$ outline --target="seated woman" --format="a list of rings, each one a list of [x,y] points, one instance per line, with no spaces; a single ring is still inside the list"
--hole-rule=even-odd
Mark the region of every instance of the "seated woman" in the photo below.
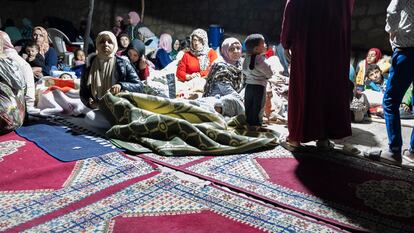
[[[145,47],[144,43],[140,40],[134,38],[122,55],[126,55],[129,59],[134,68],[138,75],[140,80],[146,80],[149,75],[149,66],[145,57]]]
[[[104,128],[110,127],[109,123],[98,110],[99,101],[108,91],[115,95],[122,91],[137,92],[143,92],[144,87],[133,67],[128,60],[118,56],[115,54],[118,47],[116,37],[112,32],[106,31],[102,31],[97,35],[96,42],[97,54],[91,57],[89,62],[86,66],[81,79],[80,96],[83,103],[88,107],[95,110],[87,113],[85,121],[95,127]]]
[[[230,117],[245,113],[244,110],[243,98],[239,93],[243,87],[243,78],[241,70],[242,58],[242,44],[235,38],[228,38],[223,41],[221,48],[221,53],[223,58],[223,62],[217,62],[213,64],[207,77],[203,97],[211,97],[215,98],[214,108],[224,116]]]
[[[9,59],[3,51],[4,46],[4,42],[3,38],[0,38],[0,107],[0,135],[7,133],[16,129],[22,125],[25,115],[25,100],[24,98],[26,86],[24,78],[21,72],[14,72],[19,69],[18,67],[18,63],[11,59]]]
[[[46,30],[42,27],[38,26],[33,29],[33,33],[32,37],[33,41],[40,47],[39,53],[44,57],[45,63],[44,69],[40,70],[44,77],[45,76],[49,76],[50,74],[51,67],[53,66],[57,67],[58,59],[57,53],[55,49],[49,46],[48,34]],[[40,74],[35,74],[35,76],[40,76]]]
[[[139,39],[144,42],[146,49],[146,53],[145,55],[149,56],[154,52],[157,50],[158,46],[159,40],[155,35],[149,28],[144,26],[138,29],[138,39]]]
[[[388,57],[384,56],[383,58],[381,51],[377,48],[371,48],[368,52],[366,57],[364,60],[360,61],[357,67],[356,72],[355,84],[358,88],[362,90],[365,82],[365,77],[367,66],[370,64],[375,64],[379,65],[380,68],[383,74],[383,75],[387,76],[387,74],[391,65]]]
[[[155,53],[155,65],[156,69],[160,70],[164,68],[173,61],[171,60],[170,56],[170,52],[172,51],[172,38],[170,34],[165,33],[160,36],[160,38],[157,51]]]
[[[172,42],[171,48],[172,47],[171,51],[169,55],[171,60],[175,60],[179,51],[180,51],[180,40],[178,39],[173,39]]]
[[[189,96],[195,92],[201,92],[204,88],[205,82],[204,78],[208,75],[210,68],[213,63],[218,57],[216,52],[208,46],[208,41],[207,32],[202,29],[195,29],[190,36],[190,51],[185,53],[183,57],[178,64],[176,75],[178,79],[177,86],[177,93],[180,94],[179,92],[183,92],[184,96]],[[185,85],[181,84],[185,83]]]

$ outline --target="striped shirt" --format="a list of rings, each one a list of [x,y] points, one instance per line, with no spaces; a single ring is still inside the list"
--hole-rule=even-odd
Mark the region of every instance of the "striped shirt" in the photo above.
[[[414,47],[414,0],[391,0],[391,1],[387,9],[387,13],[386,24],[385,30],[389,33],[395,32],[396,34],[395,38],[390,42],[393,49],[397,48]]]

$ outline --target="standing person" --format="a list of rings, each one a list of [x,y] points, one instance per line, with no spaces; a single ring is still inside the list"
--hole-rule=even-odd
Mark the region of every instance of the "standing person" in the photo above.
[[[251,34],[246,38],[245,43],[247,56],[243,63],[243,72],[245,75],[246,81],[245,100],[245,107],[246,121],[250,127],[258,128],[262,126],[262,124],[264,109],[267,83],[274,73],[271,68],[269,61],[266,57],[265,54],[267,50],[264,37],[260,34]]]
[[[338,139],[351,135],[351,118],[350,120],[348,77],[349,71],[351,14],[354,0],[333,1],[329,0],[288,0],[285,9],[282,29],[281,42],[285,50],[285,55],[291,63],[288,104],[288,126],[289,134],[286,144],[288,149],[294,150],[303,148],[300,143],[317,140],[318,149],[329,149],[333,146],[328,139]],[[337,56],[332,58],[332,51],[336,51]]]
[[[401,126],[399,108],[405,93],[414,80],[412,69],[414,65],[414,1],[408,0],[392,0],[387,9],[386,25],[385,30],[390,34],[390,42],[393,49],[392,64],[383,101],[384,114],[389,142],[389,150],[381,153],[381,158],[385,159],[384,162],[389,162],[395,164],[401,164],[403,160],[414,165],[414,130],[411,136],[410,143],[410,148],[404,152],[402,157],[402,145]]]

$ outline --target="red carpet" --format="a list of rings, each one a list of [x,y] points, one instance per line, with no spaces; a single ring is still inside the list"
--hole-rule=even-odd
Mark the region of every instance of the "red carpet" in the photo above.
[[[385,232],[414,232],[414,184],[413,186],[414,176],[411,172],[373,164],[366,161],[341,155],[330,154],[322,155],[303,155],[295,157],[289,152],[280,147],[273,150],[259,153],[219,157],[165,158],[149,154],[139,156],[157,162],[238,190],[264,200],[333,224],[339,225],[351,229]]]

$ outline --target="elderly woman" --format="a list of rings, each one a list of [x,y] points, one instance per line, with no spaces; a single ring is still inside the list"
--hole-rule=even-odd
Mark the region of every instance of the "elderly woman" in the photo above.
[[[26,88],[25,99],[27,112],[30,114],[37,114],[39,111],[39,109],[35,108],[34,103],[35,105],[35,88],[33,72],[31,66],[20,56],[19,56],[17,52],[13,46],[10,38],[6,32],[0,31],[0,39],[3,40],[3,47],[2,45],[3,52],[7,57],[15,62],[19,68],[22,77],[24,78],[27,89]]]
[[[137,74],[129,61],[115,54],[118,47],[116,37],[112,32],[106,31],[102,31],[97,35],[96,42],[97,54],[91,57],[89,63],[88,63],[81,79],[80,96],[83,103],[90,108],[97,109],[100,99],[109,91],[113,94],[117,94],[122,91],[137,92],[143,92],[144,87]],[[109,126],[102,116],[98,111],[91,111],[86,115],[86,120],[94,126],[107,128]]]
[[[190,51],[186,52],[178,64],[176,75],[179,81],[189,83],[183,86],[177,81],[177,91],[183,92],[184,96],[188,95],[185,92],[189,92],[190,99],[192,92],[202,91],[204,87],[205,83],[204,77],[208,75],[210,68],[213,63],[217,58],[217,53],[212,49],[208,47],[208,41],[207,32],[202,29],[195,29],[190,36]]]
[[[221,52],[223,60],[214,64],[211,68],[206,80],[203,97],[210,98],[214,98],[212,101],[217,112],[221,113],[224,116],[232,117],[244,113],[243,97],[239,93],[243,87],[243,78],[241,70],[242,58],[242,44],[235,38],[228,38],[223,41],[221,48]]]
[[[45,66],[40,72],[40,68],[38,71],[34,70],[34,74],[38,77],[41,76],[41,72],[44,76],[46,76],[50,75],[50,71],[52,66],[57,66],[58,60],[58,58],[57,53],[55,49],[49,46],[48,34],[47,31],[42,27],[38,26],[33,29],[32,39],[39,47],[40,48],[39,53],[44,57],[45,61]]]

